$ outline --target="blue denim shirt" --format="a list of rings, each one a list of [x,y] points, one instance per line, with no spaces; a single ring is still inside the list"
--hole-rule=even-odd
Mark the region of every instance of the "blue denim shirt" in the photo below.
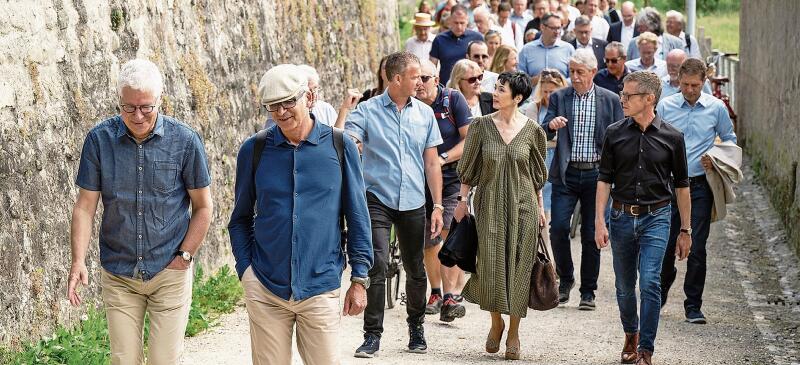
[[[180,246],[187,232],[190,218],[189,207],[190,201],[187,189],[197,189],[209,186],[211,182],[206,154],[200,136],[191,128],[173,118],[159,114],[153,132],[139,145],[131,135],[120,116],[110,118],[95,126],[88,134],[84,143],[76,183],[82,189],[101,192],[103,208],[99,239],[100,261],[103,268],[116,275],[149,280],[167,266]]]
[[[435,147],[443,143],[434,113],[430,106],[414,98],[410,98],[404,109],[398,112],[397,105],[391,100],[387,89],[383,94],[358,104],[357,108],[349,115],[345,127],[348,132],[363,143],[363,154],[364,176],[367,191],[372,193],[385,205],[393,210],[406,211],[416,209],[423,206],[425,202],[425,178],[423,153],[426,148]]]
[[[702,93],[695,105],[691,106],[686,101],[682,93],[677,93],[660,101],[656,108],[656,112],[665,121],[683,132],[684,136],[688,166],[688,177],[694,177],[705,175],[705,171],[702,166],[700,160],[701,156],[713,147],[717,135],[723,141],[737,141],[733,126],[726,107],[722,101],[706,93]]]
[[[348,232],[347,254],[353,277],[367,277],[373,261],[370,223],[358,150],[351,138],[345,138],[344,182],[333,140],[332,128],[315,121],[314,129],[298,146],[291,145],[277,126],[269,127],[264,149],[253,182],[252,161],[255,137],[251,137],[244,142],[237,156],[235,203],[228,226],[237,272],[240,279],[249,265],[262,284],[273,294],[285,300],[301,300],[340,288],[345,256],[341,249],[339,215],[344,209]]]

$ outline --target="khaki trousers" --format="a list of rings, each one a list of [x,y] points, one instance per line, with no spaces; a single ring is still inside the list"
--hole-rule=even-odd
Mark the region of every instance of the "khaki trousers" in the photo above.
[[[178,364],[183,350],[183,343],[191,301],[193,268],[185,270],[165,269],[148,281],[120,276],[102,270],[101,278],[102,296],[105,307],[109,330],[111,353],[111,361],[113,365],[139,365],[144,363],[143,341],[143,329],[145,312],[149,313],[150,331],[149,329],[147,365]]]
[[[301,301],[285,300],[274,295],[265,288],[253,273],[252,268],[248,268],[242,276],[242,281],[249,318],[251,339],[252,359],[254,365],[277,365],[292,364],[292,338],[295,325],[297,329],[297,348],[304,363],[308,365],[339,364],[337,352],[337,338],[340,322],[339,289],[321,294]]]

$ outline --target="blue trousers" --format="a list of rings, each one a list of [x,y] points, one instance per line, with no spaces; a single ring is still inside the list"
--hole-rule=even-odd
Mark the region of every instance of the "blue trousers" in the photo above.
[[[619,210],[612,209],[610,215],[610,239],[612,248],[616,293],[624,333],[640,333],[639,349],[653,352],[660,314],[661,299],[660,280],[661,269],[669,236],[671,215],[671,204],[651,212],[635,216],[629,215]],[[640,316],[637,310],[636,286],[637,272],[639,276],[640,304]]]

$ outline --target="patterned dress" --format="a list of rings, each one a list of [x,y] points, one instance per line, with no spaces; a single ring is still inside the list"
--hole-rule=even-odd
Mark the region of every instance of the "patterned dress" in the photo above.
[[[462,294],[468,301],[479,304],[483,310],[521,317],[526,317],[533,262],[537,246],[539,212],[536,192],[544,186],[547,174],[545,165],[546,137],[541,127],[530,119],[509,144],[505,143],[493,121],[491,115],[475,118],[469,129],[462,157],[458,164],[458,173],[463,183],[477,188],[474,199],[479,244],[477,262],[477,273],[471,275]],[[519,113],[516,118],[528,118]]]

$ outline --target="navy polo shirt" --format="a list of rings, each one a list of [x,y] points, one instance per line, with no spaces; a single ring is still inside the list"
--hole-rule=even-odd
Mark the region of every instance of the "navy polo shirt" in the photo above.
[[[446,85],[449,79],[454,64],[460,60],[466,58],[467,47],[471,41],[484,40],[483,36],[478,32],[467,30],[460,36],[456,36],[449,30],[437,35],[433,41],[432,47],[429,55],[439,60],[440,64],[440,71],[439,76],[441,84]]]
[[[471,113],[465,97],[458,91],[454,89],[444,88],[439,84],[437,97],[431,106],[435,114],[439,130],[443,140],[443,143],[437,146],[437,152],[440,154],[448,151],[458,144],[461,139],[458,129],[471,123]],[[449,107],[446,109],[444,105],[445,93],[448,97],[448,101]]]

